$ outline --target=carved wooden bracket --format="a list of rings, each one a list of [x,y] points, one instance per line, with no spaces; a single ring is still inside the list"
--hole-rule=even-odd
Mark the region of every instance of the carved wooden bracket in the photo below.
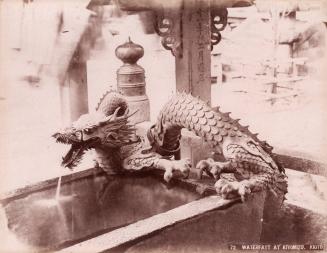
[[[228,12],[226,8],[222,8],[216,9],[217,8],[213,8],[210,10],[211,22],[211,50],[212,50],[214,45],[216,45],[220,42],[222,37],[220,33],[220,32],[224,30],[227,24]]]
[[[183,45],[182,38],[182,26],[181,15],[179,10],[173,9],[165,10],[164,8],[160,8],[155,11],[155,30],[158,35],[162,37],[161,42],[164,48],[171,51],[175,57],[182,57],[182,49]]]
[[[183,53],[183,42],[182,15],[183,8],[177,9],[166,9],[163,7],[154,11],[156,16],[155,25],[155,29],[157,34],[162,37],[161,43],[165,49],[170,50],[175,57],[182,57]],[[210,8],[210,19],[211,39],[211,51],[213,48],[213,46],[218,44],[221,40],[221,36],[220,32],[226,28],[227,22],[228,12],[226,8]]]

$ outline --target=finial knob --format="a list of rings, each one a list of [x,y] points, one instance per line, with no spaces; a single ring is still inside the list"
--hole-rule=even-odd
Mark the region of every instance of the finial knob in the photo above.
[[[125,64],[135,64],[144,54],[144,50],[142,46],[134,43],[131,40],[129,36],[129,40],[125,43],[117,47],[115,51],[116,56]]]

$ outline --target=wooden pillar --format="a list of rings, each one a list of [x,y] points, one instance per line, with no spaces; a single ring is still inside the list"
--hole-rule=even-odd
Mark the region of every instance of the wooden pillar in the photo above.
[[[87,75],[86,62],[76,62],[72,63],[69,69],[68,73],[67,82],[69,86],[70,109],[70,116],[72,121],[76,120],[83,114],[88,113],[88,104],[87,81]]]
[[[211,47],[210,14],[210,4],[208,0],[184,0],[183,7],[181,12],[182,48],[181,56],[175,57],[176,71],[176,87],[177,91],[182,91],[191,92],[194,96],[198,96],[205,101],[211,102]]]
[[[277,92],[277,88],[278,82],[277,84],[278,71],[277,73],[278,68],[277,57],[277,53],[279,42],[279,12],[277,8],[273,8],[271,11],[271,19],[273,30],[274,36],[273,47],[273,57],[272,61],[273,63],[272,67],[273,69],[273,80],[272,85],[270,91],[272,94],[276,94]],[[276,101],[276,99],[275,98],[271,98],[270,103],[272,105],[274,105]]]
[[[74,121],[78,119],[81,115],[88,112],[88,100],[87,81],[87,77],[86,62],[72,61],[68,70],[66,78],[64,82],[60,87],[61,105],[62,111],[61,109],[62,120],[64,124],[69,124]]]

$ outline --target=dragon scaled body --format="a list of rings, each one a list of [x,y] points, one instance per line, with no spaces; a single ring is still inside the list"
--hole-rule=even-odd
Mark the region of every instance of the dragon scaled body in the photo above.
[[[218,162],[210,159],[200,161],[197,166],[200,176],[204,173],[216,179],[215,185],[217,192],[225,198],[240,196],[244,200],[250,192],[269,189],[278,196],[284,196],[287,191],[287,183],[283,168],[275,160],[272,153],[272,147],[261,141],[245,127],[240,125],[238,120],[233,120],[228,113],[222,113],[218,109],[214,110],[201,100],[185,93],[179,93],[169,100],[159,114],[156,124],[148,130],[147,141],[136,135],[134,127],[128,121],[129,115],[127,103],[123,96],[111,90],[102,97],[95,113],[83,115],[68,128],[53,135],[57,141],[72,145],[71,149],[63,159],[63,166],[72,167],[80,160],[85,150],[92,148],[96,150],[98,164],[109,174],[116,173],[122,170],[140,170],[144,168],[156,168],[165,170],[164,179],[168,182],[176,170],[187,176],[191,167],[190,159],[175,160],[172,158],[178,154],[182,127],[186,128],[199,136],[211,146],[215,152],[222,153],[226,160]]]

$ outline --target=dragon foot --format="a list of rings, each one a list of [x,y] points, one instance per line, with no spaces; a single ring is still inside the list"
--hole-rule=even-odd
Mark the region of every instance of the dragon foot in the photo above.
[[[201,160],[197,163],[196,168],[198,172],[198,177],[201,179],[203,175],[204,171],[208,176],[212,177],[217,180],[220,178],[220,174],[224,172],[232,172],[234,171],[230,171],[231,165],[230,167],[230,162],[217,162],[212,159],[213,158],[209,158],[205,160]]]
[[[229,199],[237,197],[241,197],[242,202],[244,202],[247,198],[251,192],[250,184],[248,180],[236,181],[229,181],[225,179],[220,179],[215,183],[215,187],[218,194],[219,195],[226,199]]]
[[[164,176],[164,180],[167,182],[169,182],[173,176],[173,172],[176,171],[180,171],[184,177],[185,178],[187,178],[189,174],[191,167],[191,163],[190,159],[172,160],[163,159],[159,159],[157,166],[160,168],[165,170]]]

